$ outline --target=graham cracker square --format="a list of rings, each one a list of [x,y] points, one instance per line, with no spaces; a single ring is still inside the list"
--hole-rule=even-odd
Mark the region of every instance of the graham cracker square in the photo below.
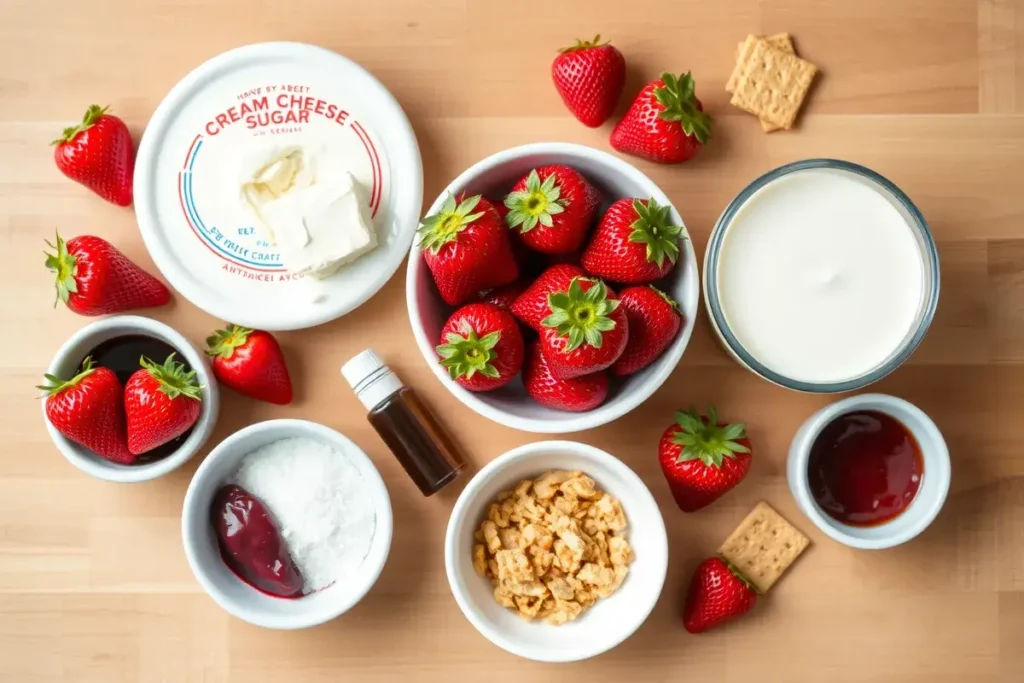
[[[787,129],[791,128],[817,70],[816,66],[794,55],[783,52],[773,47],[764,40],[748,37],[737,66],[740,70],[731,101],[733,105],[758,116],[777,126]]]
[[[810,544],[809,539],[789,523],[770,506],[762,500],[718,549],[718,554],[734,566],[763,594],[774,585],[785,571]]]

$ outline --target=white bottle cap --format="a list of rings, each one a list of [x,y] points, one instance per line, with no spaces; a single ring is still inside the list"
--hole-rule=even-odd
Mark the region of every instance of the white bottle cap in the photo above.
[[[404,386],[401,381],[380,358],[372,349],[366,349],[352,358],[341,367],[341,374],[355,391],[359,399],[368,410],[372,410],[389,396],[393,394]]]

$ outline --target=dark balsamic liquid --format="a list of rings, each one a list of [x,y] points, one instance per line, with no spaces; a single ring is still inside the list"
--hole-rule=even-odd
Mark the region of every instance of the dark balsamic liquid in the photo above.
[[[823,511],[838,521],[853,526],[874,526],[882,524],[902,514],[912,502],[920,487],[923,476],[923,459],[918,443],[906,426],[888,414],[875,411],[858,411],[839,416],[827,425],[816,438],[811,448],[808,465],[808,478],[811,494]]]
[[[143,335],[126,335],[107,340],[85,354],[91,356],[96,366],[104,367],[113,371],[123,387],[133,373],[141,368],[140,359],[144,356],[155,363],[162,364],[170,354],[175,353],[175,360],[183,364],[188,372],[192,369],[186,358],[173,347],[161,340]],[[175,452],[193,431],[193,427],[174,439],[154,449],[140,455],[134,464],[145,464],[165,457]]]

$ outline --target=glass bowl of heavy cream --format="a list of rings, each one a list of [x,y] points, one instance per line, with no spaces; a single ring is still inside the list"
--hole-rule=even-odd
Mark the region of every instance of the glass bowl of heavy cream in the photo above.
[[[705,254],[704,295],[711,323],[724,347],[742,365],[775,384],[803,392],[830,393],[856,390],[875,382],[899,367],[914,351],[927,332],[938,303],[940,276],[937,250],[924,216],[898,187],[878,173],[857,164],[833,159],[809,159],[780,166],[755,180],[734,198],[716,223]]]

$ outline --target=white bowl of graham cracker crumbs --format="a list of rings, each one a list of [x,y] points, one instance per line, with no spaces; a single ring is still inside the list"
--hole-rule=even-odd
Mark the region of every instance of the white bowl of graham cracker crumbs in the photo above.
[[[667,572],[668,546],[664,522],[654,498],[641,479],[618,458],[593,446],[569,441],[541,441],[516,448],[491,461],[467,485],[455,505],[447,529],[445,545],[446,572],[454,597],[465,616],[484,637],[508,652],[537,662],[577,662],[604,653],[627,639],[644,623],[660,596]],[[517,569],[534,576],[513,576],[515,561],[545,555],[543,534],[550,534],[552,556],[545,561],[530,560]],[[568,564],[574,532],[585,542],[575,564]],[[507,527],[493,524],[504,502]],[[534,594],[526,594],[528,584],[540,590]],[[486,522],[492,523],[489,534],[483,534]],[[570,579],[572,591],[562,593]],[[529,480],[533,485],[514,490]]]

